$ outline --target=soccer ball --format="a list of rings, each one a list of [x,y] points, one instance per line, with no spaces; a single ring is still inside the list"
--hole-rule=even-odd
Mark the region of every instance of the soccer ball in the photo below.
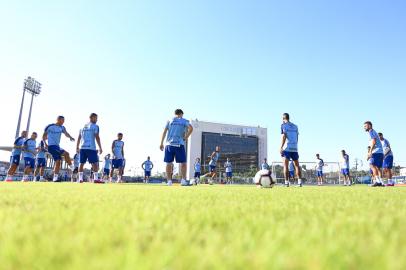
[[[211,185],[215,184],[214,183],[214,182],[211,178],[209,181],[208,179],[208,184]]]
[[[259,187],[264,188],[272,188],[275,184],[271,174],[272,174],[270,170],[261,170],[257,172],[254,179],[255,184]]]

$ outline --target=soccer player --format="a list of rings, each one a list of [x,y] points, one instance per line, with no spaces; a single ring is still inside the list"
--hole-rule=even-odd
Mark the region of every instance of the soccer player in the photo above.
[[[192,133],[193,132],[193,128],[189,121],[183,118],[184,112],[180,109],[175,110],[175,116],[172,120],[167,122],[166,126],[164,129],[161,139],[160,150],[165,152],[164,161],[166,164],[167,184],[172,186],[173,170],[173,165],[174,159],[180,165],[181,177],[181,185],[189,185],[188,181],[186,181],[187,163],[187,157],[186,153],[185,144]],[[166,146],[164,146],[164,141],[166,137]]]
[[[388,177],[388,186],[394,186],[394,182],[392,178],[393,176],[392,170],[393,168],[393,162],[394,158],[393,157],[393,153],[389,141],[385,138],[384,137],[382,133],[378,133],[384,152],[383,169],[384,175],[385,173]]]
[[[53,182],[59,182],[59,175],[62,159],[64,157],[66,163],[70,166],[72,166],[72,162],[68,152],[60,148],[60,142],[62,133],[69,138],[71,142],[74,142],[75,140],[67,131],[63,125],[66,119],[62,116],[58,116],[56,123],[48,125],[45,129],[42,139],[45,143],[45,147],[47,148],[49,153],[51,154],[55,162],[54,171]]]
[[[350,186],[352,185],[350,177],[350,171],[349,156],[344,149],[340,152],[342,153],[341,166],[341,172],[344,177],[344,186]]]
[[[46,154],[47,150],[46,150],[44,141],[41,140],[37,147],[36,163],[36,167],[34,173],[34,182],[38,180],[41,182],[45,181],[44,178],[44,173],[46,165]],[[38,176],[39,174],[39,179],[37,178]]]
[[[77,152],[74,156],[73,161],[74,169],[72,173],[71,182],[74,182],[78,180],[78,176],[80,161],[80,154],[78,153]]]
[[[290,160],[289,163],[289,184],[290,182],[290,181],[294,181],[295,175],[295,168],[293,160]]]
[[[20,161],[22,150],[24,146],[24,142],[27,137],[27,133],[26,131],[22,131],[20,137],[16,138],[13,145],[12,155],[10,159],[10,165],[9,169],[7,173],[7,176],[5,180],[7,182],[11,182],[13,181],[13,177],[18,168]]]
[[[92,167],[93,177],[93,183],[103,183],[105,182],[99,179],[99,161],[98,152],[96,146],[96,141],[99,148],[99,155],[103,153],[99,133],[99,126],[96,124],[98,120],[98,114],[92,113],[89,118],[90,118],[90,122],[85,125],[80,131],[77,142],[77,153],[80,153],[79,177],[78,182],[81,183],[83,182],[83,176],[84,166],[86,162],[90,163]]]
[[[368,132],[370,139],[370,145],[371,147],[368,155],[370,159],[371,165],[371,169],[372,169],[375,180],[374,184],[371,186],[376,187],[380,187],[384,186],[382,180],[382,171],[381,171],[383,164],[384,154],[382,144],[379,137],[378,133],[373,129],[373,125],[372,122],[368,121],[364,123],[364,128],[366,132]]]
[[[318,186],[322,186],[323,184],[324,178],[323,169],[325,165],[323,159],[321,159],[319,154],[316,154],[316,164],[315,169],[316,167],[316,173],[318,182]]]
[[[146,161],[142,163],[142,167],[144,171],[144,183],[148,183],[150,179],[151,175],[151,172],[154,166],[150,159],[150,157],[148,156]]]
[[[227,158],[227,160],[224,165],[226,173],[226,184],[232,184],[232,164],[229,158]]]
[[[194,165],[194,170],[195,170],[194,174],[195,182],[196,184],[200,184],[201,169],[201,165],[200,158],[197,158]]]
[[[209,173],[206,174],[202,177],[204,178],[209,177],[212,179],[209,181],[213,182],[215,177],[217,176],[217,170],[216,172],[217,163],[220,157],[220,146],[216,146],[215,151],[210,155],[209,168]]]
[[[267,159],[266,157],[261,165],[261,170],[269,170],[270,168],[270,167],[267,161]]]
[[[103,176],[103,180],[105,181],[109,179],[110,173],[112,166],[112,161],[110,157],[112,156],[109,154],[107,154],[104,159],[104,163]]]
[[[288,188],[290,186],[289,177],[289,161],[292,160],[295,168],[298,179],[298,186],[302,188],[302,177],[299,163],[298,144],[298,138],[299,134],[298,127],[294,124],[290,122],[290,117],[288,113],[283,113],[283,123],[281,126],[282,140],[281,145],[280,152],[282,156],[284,164],[284,168],[285,184]]]
[[[23,154],[25,165],[24,173],[23,175],[22,182],[30,181],[30,177],[35,167],[35,157],[37,154],[37,143],[36,145],[37,133],[33,132],[30,138],[24,141]]]
[[[123,134],[118,132],[117,136],[117,140],[114,140],[112,144],[112,151],[113,155],[112,168],[110,175],[110,182],[112,182],[114,171],[116,169],[118,170],[117,183],[122,183],[122,178],[124,170],[124,149]]]

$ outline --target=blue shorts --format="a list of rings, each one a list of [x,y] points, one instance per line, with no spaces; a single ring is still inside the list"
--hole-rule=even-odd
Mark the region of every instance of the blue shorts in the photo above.
[[[383,164],[383,168],[386,169],[393,169],[393,157],[392,155],[390,156],[386,156],[384,159]]]
[[[293,152],[283,151],[282,156],[283,157],[288,160],[298,161],[299,160],[299,156],[298,152]]]
[[[323,177],[323,171],[317,171],[316,173],[317,177]]]
[[[341,172],[344,176],[349,176],[350,175],[350,171],[347,167],[346,169],[342,169]]]
[[[227,178],[231,178],[232,176],[232,172],[226,172],[226,176]]]
[[[200,180],[201,172],[195,172],[194,177],[195,178],[199,178]]]
[[[215,172],[216,170],[216,166],[214,165],[209,165],[209,168],[210,172]]]
[[[384,155],[380,153],[374,153],[376,154],[372,154],[372,156],[370,160],[371,165],[375,166],[379,168],[382,168],[383,164]]]
[[[294,177],[295,176],[295,172],[293,171],[289,171],[289,175],[290,177]]]
[[[174,162],[175,159],[176,161],[176,163],[186,163],[187,159],[186,158],[186,153],[184,145],[180,145],[179,147],[169,145],[165,147],[165,153],[164,162],[166,163],[170,163]]]
[[[65,151],[65,150],[61,148],[57,145],[51,145],[49,146],[48,147],[48,151],[52,156],[54,160],[54,161],[58,161],[62,159],[62,156]]]
[[[91,163],[89,164],[94,164],[99,162],[99,159],[97,150],[83,149],[81,149],[80,152],[80,164],[84,164],[87,162]]]
[[[20,155],[14,155],[16,156],[11,156],[10,161],[11,164],[16,165],[18,166],[20,163]]]
[[[150,177],[151,175],[151,171],[144,171],[145,177]]]
[[[36,166],[40,168],[42,168],[46,167],[46,159],[44,158],[37,158],[36,162]]]
[[[24,158],[25,166],[26,168],[30,167],[32,169],[36,168],[35,167],[35,159],[33,158],[26,157]]]
[[[109,175],[110,173],[110,169],[104,168],[104,175]]]
[[[113,159],[112,161],[112,165],[113,169],[120,169],[122,168],[124,163],[123,160],[124,159]]]

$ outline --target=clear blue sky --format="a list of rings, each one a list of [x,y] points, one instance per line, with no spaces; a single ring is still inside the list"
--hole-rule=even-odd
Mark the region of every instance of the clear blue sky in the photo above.
[[[406,1],[349,1],[156,1],[0,1],[0,40],[0,87],[2,127],[0,145],[10,145],[13,141],[23,78],[29,74],[43,83],[43,93],[36,99],[32,129],[40,131],[59,114],[66,115],[66,127],[75,135],[88,118],[90,111],[99,113],[102,141],[106,151],[118,131],[124,132],[129,166],[139,166],[148,154],[161,166],[162,155],[158,148],[162,128],[176,107],[183,108],[188,118],[211,121],[265,126],[269,131],[269,160],[279,160],[278,150],[280,139],[279,130],[282,112],[291,112],[292,121],[300,127],[300,153],[303,160],[313,161],[315,152],[320,152],[325,160],[338,160],[339,151],[345,147],[353,158],[364,158],[368,139],[361,126],[366,119],[374,122],[377,131],[383,131],[392,144],[395,154],[395,161],[406,161],[405,125],[404,108],[406,97]],[[65,139],[61,145],[73,152],[74,145]],[[7,155],[3,153],[0,158],[6,159]]]

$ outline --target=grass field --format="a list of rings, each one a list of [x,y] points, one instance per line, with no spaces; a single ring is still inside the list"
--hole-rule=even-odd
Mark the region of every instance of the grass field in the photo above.
[[[277,188],[266,190],[243,186],[205,186],[181,188],[177,186],[111,185],[31,183],[0,183],[0,269],[322,269],[406,269],[406,188],[329,187]]]

